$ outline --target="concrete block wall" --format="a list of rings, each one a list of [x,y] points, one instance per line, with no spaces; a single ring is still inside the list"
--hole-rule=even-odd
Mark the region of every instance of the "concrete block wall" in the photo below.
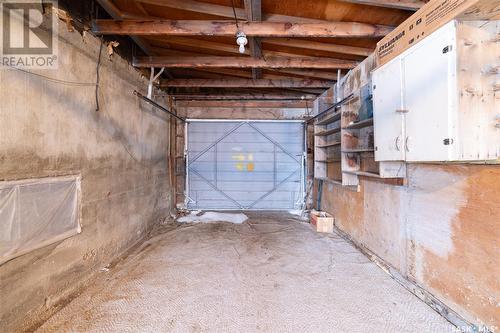
[[[12,180],[65,175],[81,175],[81,234],[13,259],[0,266],[0,331],[9,332],[22,327],[29,327],[40,313],[48,313],[98,271],[145,236],[152,226],[169,215],[171,204],[171,188],[168,175],[169,117],[141,102],[132,93],[134,89],[145,92],[147,81],[125,60],[115,54],[109,59],[104,44],[100,74],[99,96],[100,110],[96,112],[95,87],[91,85],[81,86],[58,83],[13,69],[0,68],[0,180]],[[59,24],[59,70],[38,70],[37,73],[60,80],[92,83],[96,81],[96,67],[100,44],[100,40],[88,34],[83,36],[77,32],[68,32],[64,24]],[[159,104],[167,101],[158,99]]]

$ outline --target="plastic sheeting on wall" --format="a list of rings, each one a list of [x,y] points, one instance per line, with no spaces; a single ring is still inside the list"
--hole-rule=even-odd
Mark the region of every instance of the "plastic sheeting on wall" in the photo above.
[[[64,239],[81,232],[79,221],[79,206],[80,178],[75,176],[66,176],[51,178],[34,179],[19,181],[8,181],[0,182],[0,264],[21,255],[42,247]]]

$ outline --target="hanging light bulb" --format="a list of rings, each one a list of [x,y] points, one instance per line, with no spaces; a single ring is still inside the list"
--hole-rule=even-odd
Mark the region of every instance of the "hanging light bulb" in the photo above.
[[[239,45],[239,52],[243,54],[244,52],[245,54],[245,46],[248,42],[247,38],[244,32],[240,31],[239,30],[236,36],[237,37],[236,40],[237,45]]]

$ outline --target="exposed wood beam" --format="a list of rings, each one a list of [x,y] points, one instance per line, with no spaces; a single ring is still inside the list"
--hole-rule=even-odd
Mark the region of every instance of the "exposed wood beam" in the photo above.
[[[171,36],[167,39],[162,38],[157,36],[154,36],[148,40],[171,48],[174,45],[178,45],[191,47],[199,49],[212,50],[217,51],[221,51],[236,54],[240,54],[237,47],[232,44],[221,43],[198,39],[195,39],[187,37]],[[273,56],[299,57],[303,57],[305,56],[294,53],[278,51],[263,50],[262,53],[264,57]],[[246,50],[245,54],[250,55],[250,51]],[[322,43],[318,44],[324,44],[327,48],[329,44]],[[197,54],[195,53],[191,52],[193,56]],[[331,59],[335,61],[335,57]],[[267,43],[267,40],[264,41]]]
[[[263,79],[276,79],[295,78],[295,76],[302,76],[308,78],[323,79],[331,81],[337,79],[337,73],[322,70],[304,69],[268,69],[268,71],[263,73]],[[247,78],[252,78],[252,74],[243,69],[227,68],[205,68],[187,69],[183,68],[182,73],[187,74],[194,77],[198,76],[201,78],[224,78],[224,76],[228,76]],[[164,53],[164,55],[175,56],[203,56],[203,54],[198,54],[191,52],[168,49],[164,49],[156,48],[160,54]],[[212,75],[208,73],[213,73],[216,75]]]
[[[369,56],[374,50],[367,48],[318,42],[314,41],[304,40],[276,38],[268,38],[263,40],[264,44],[283,46],[328,52],[333,52],[343,54],[349,54],[361,56]],[[193,38],[176,36],[169,36],[168,39],[164,39],[158,36],[154,36],[148,40],[169,46],[174,45],[179,45],[204,49],[222,51],[237,54],[239,54],[238,48],[235,45]],[[263,50],[264,55],[287,56],[302,56],[295,53],[276,51],[267,51]],[[245,54],[250,54],[250,52],[246,50]]]
[[[198,100],[202,101],[207,100],[291,100],[316,99],[318,96],[311,94],[293,94],[283,93],[279,94],[263,93],[255,93],[249,92],[244,94],[229,94],[225,93],[220,95],[214,94],[213,93],[207,94],[200,93],[196,94],[193,93],[189,94],[172,93],[168,95],[175,97],[173,98],[176,100]]]
[[[112,1],[108,0],[97,0],[98,2],[110,16],[114,19],[118,20],[123,19],[124,15],[123,13]],[[143,52],[149,55],[154,54],[151,52],[151,48],[149,44],[141,38],[133,36],[131,36],[132,40],[143,50]]]
[[[319,78],[327,80],[337,80],[337,73],[330,72],[317,70],[301,69],[270,69],[274,72],[276,72],[285,74],[303,76],[313,78]]]
[[[98,2],[111,17],[115,19],[123,19],[125,14],[111,1],[109,0],[97,0]],[[147,55],[153,55],[154,51],[147,41],[139,37],[135,36],[129,36],[143,52]],[[174,77],[167,71],[165,71],[165,75],[171,79]]]
[[[245,9],[247,17],[247,21],[258,22],[262,20],[261,4],[261,0],[244,0]],[[248,41],[249,43],[250,52],[251,56],[258,59],[262,58],[262,49],[261,42],[260,38],[256,37],[249,37]],[[262,79],[262,70],[258,68],[252,68],[252,75],[253,79]]]
[[[95,20],[93,23],[93,32],[98,34],[109,35],[163,35],[186,36],[192,35],[213,36],[236,36],[237,30],[234,22],[228,21],[179,20],[158,20],[154,21],[132,20]],[[361,23],[343,22],[317,23],[264,22],[240,22],[240,31],[244,31],[247,36],[268,37],[382,37],[392,30],[392,28],[385,26]]]
[[[308,40],[284,38],[268,38],[263,40],[264,45],[265,44],[307,49],[344,54],[347,54],[363,56],[369,56],[374,50],[369,48],[350,46],[347,45],[333,44]]]
[[[282,69],[271,69],[272,73],[266,72],[263,73],[263,79],[277,79],[298,78],[295,76],[301,76],[314,79],[322,79],[330,81],[335,81],[337,78],[337,73],[317,70],[304,70]],[[220,68],[199,68],[195,69],[182,69],[182,73],[185,73],[194,77],[199,76],[202,78],[210,78],[211,73],[218,75],[223,75],[244,78],[252,78],[252,74],[244,70]],[[211,78],[215,78],[213,74]]]
[[[166,38],[159,36],[152,36],[148,38],[153,44],[157,43],[165,46],[172,47],[172,45],[178,45],[191,47],[197,50],[211,50],[222,51],[230,53],[239,54],[237,43],[231,44],[216,42],[210,40],[205,38],[203,39],[197,39],[188,37],[178,36],[170,36]],[[249,49],[245,49],[245,54],[250,55]]]
[[[302,69],[270,69],[271,73],[267,72],[263,72],[263,78],[268,79],[283,79],[288,77],[303,76],[310,78],[316,78],[330,80],[336,80],[338,74],[324,70]],[[202,78],[206,78],[206,74],[213,73],[220,76],[220,74],[246,78],[252,78],[252,74],[244,69],[226,68],[205,68],[187,69],[183,68],[182,72],[190,75],[193,73],[203,74]],[[155,48],[155,51],[160,54],[167,56],[181,56],[185,57],[206,56],[205,54],[199,54],[191,52],[159,48]],[[332,62],[337,60],[332,58]]]
[[[295,58],[279,57],[269,57],[265,59],[258,59],[243,57],[220,57],[216,56],[184,57],[154,56],[156,57],[134,57],[133,61],[133,65],[137,67],[155,67],[178,68],[217,67],[252,68],[312,68],[335,69],[350,69],[356,66],[358,62],[342,60],[332,60],[331,58],[311,57],[299,57]]]
[[[305,101],[299,100],[290,101],[284,100],[280,101],[258,100],[235,101],[227,100],[218,101],[210,100],[206,100],[202,101],[179,101],[175,104],[179,107],[233,107],[256,108],[300,108],[305,107]]]
[[[323,88],[327,88],[333,86],[333,82],[324,80],[307,80],[297,79],[275,80],[268,80],[262,79],[258,80],[248,79],[215,79],[217,80],[209,79],[176,79],[172,80],[164,80],[160,81],[160,88],[181,87],[209,87],[232,88],[300,88],[304,87]]]
[[[135,0],[140,2],[154,5],[183,10],[233,19],[234,17],[232,7],[191,0]],[[327,20],[316,19],[310,18],[293,16],[274,14],[263,14],[261,19],[265,21],[280,22],[314,23],[323,23],[330,22]],[[245,9],[235,8],[237,18],[240,20],[247,20],[247,15]]]
[[[358,4],[382,7],[402,9],[404,10],[415,11],[421,8],[428,1],[416,0],[338,0],[341,1]]]

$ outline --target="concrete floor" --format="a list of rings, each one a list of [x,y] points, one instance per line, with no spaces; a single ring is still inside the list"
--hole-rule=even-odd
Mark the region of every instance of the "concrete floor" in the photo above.
[[[124,260],[106,272],[101,272],[95,283],[41,326],[36,332],[358,332],[453,332],[453,326],[401,286],[351,245],[336,235],[317,234],[306,224],[289,215],[281,213],[251,213],[248,221],[240,225],[225,223],[169,225],[161,227],[155,235],[135,250]]]

